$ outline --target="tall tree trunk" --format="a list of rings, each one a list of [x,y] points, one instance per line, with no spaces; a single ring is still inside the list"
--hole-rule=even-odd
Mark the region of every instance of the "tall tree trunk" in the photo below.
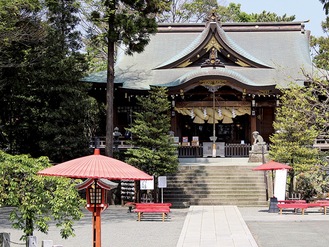
[[[288,173],[290,177],[289,186],[289,190],[288,188],[289,193],[289,197],[291,198],[293,193],[295,192],[294,189],[295,185],[294,184],[294,179],[295,175],[293,169],[292,171],[288,171],[290,172]]]
[[[114,42],[109,42],[108,47],[108,61],[107,82],[107,89],[106,96],[107,100],[106,117],[106,145],[105,154],[108,156],[112,157],[113,155],[113,128],[114,130],[113,123],[113,100],[114,92],[113,94],[114,88]]]
[[[106,115],[106,142],[105,155],[113,157],[113,129],[114,131],[113,122],[113,108],[114,86],[114,63],[115,41],[116,36],[114,32],[115,5],[115,1],[109,1],[108,11],[109,15],[109,20],[108,18],[109,23],[108,38],[108,50],[107,73],[107,87],[106,98],[107,102]]]
[[[27,237],[29,236],[33,236],[33,232],[34,228],[32,217],[27,217],[25,223],[26,223],[25,228],[25,233]]]

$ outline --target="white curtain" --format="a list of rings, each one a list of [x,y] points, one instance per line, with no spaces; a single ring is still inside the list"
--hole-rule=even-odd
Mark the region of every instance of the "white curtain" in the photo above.
[[[192,107],[180,108],[176,107],[174,108],[176,112],[185,115],[191,116],[192,119],[193,117],[193,122],[198,124],[202,124],[206,122],[210,124],[213,124],[213,117],[215,113],[215,123],[218,123],[218,121],[222,121],[222,123],[226,124],[233,123],[233,119],[234,115],[239,116],[247,114],[250,115],[251,113],[251,107],[245,107],[247,106],[240,107],[234,106],[236,107],[216,107],[215,110],[211,107]]]

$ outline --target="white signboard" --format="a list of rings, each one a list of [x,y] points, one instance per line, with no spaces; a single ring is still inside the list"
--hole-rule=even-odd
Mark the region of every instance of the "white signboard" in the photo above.
[[[282,170],[277,170],[275,174],[275,180],[274,195],[277,199],[278,200],[285,200],[286,189],[287,171],[286,169]]]
[[[152,180],[140,180],[140,189],[143,190],[153,190],[154,188],[154,179]]]
[[[167,180],[166,176],[159,176],[158,179],[158,188],[166,188],[167,186]]]
[[[215,153],[217,157],[225,157],[225,142],[216,142],[216,149],[213,150],[213,143],[211,142],[203,142],[203,157],[212,157],[213,155],[213,151],[216,150],[216,153]]]

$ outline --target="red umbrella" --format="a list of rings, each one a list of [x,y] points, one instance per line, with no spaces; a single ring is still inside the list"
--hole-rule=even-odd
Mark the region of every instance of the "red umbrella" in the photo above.
[[[97,185],[99,179],[119,180],[152,180],[153,177],[138,169],[128,164],[116,159],[109,157],[101,155],[99,149],[95,149],[94,154],[75,159],[50,167],[38,172],[39,175],[52,176],[59,176],[73,178],[88,178],[93,180],[95,185]],[[93,217],[93,228],[94,226],[93,235],[93,247],[101,247],[101,221],[100,217],[101,209],[100,207],[96,207],[96,194],[95,197],[95,201]]]
[[[54,166],[50,167],[38,172],[39,175],[54,176],[60,176],[74,178],[89,178],[98,179],[103,178],[111,180],[152,180],[153,177],[138,169],[126,163],[116,159],[106,156],[100,155],[99,149],[95,149],[95,153],[92,155],[86,156],[68,161]]]
[[[276,162],[272,160],[257,167],[252,169],[252,170],[257,171],[278,170],[286,169],[290,169],[293,168],[289,166],[278,162]]]
[[[273,189],[273,194],[274,192],[274,176],[273,171],[275,170],[292,169],[292,167],[288,166],[288,165],[277,162],[273,161],[270,161],[254,168],[251,170],[256,171],[269,171],[269,169],[272,173]]]

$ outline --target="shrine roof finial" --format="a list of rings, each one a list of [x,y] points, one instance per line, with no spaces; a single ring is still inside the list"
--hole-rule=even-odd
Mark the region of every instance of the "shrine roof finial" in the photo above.
[[[216,12],[216,10],[214,7],[211,11],[211,12],[206,19],[207,22],[220,22],[220,18],[218,16]]]

